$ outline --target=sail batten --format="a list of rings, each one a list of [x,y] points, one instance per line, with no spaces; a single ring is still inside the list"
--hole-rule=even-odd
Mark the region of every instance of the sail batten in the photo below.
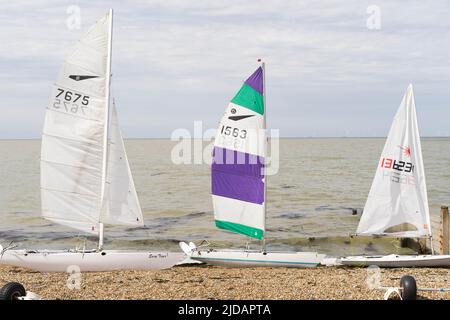
[[[230,102],[220,123],[214,144],[213,157],[211,168],[211,187],[216,227],[258,239],[263,239],[265,230],[265,183],[264,164],[266,141],[265,137],[263,71],[261,66],[245,82]]]
[[[85,145],[93,147],[103,147],[99,144],[93,143],[89,141],[82,140],[78,140],[73,138],[69,138],[53,134],[44,133],[43,132],[42,137],[50,138],[54,138],[60,140],[60,141],[73,142],[77,143],[78,142],[83,142]]]
[[[394,119],[379,161],[377,169],[361,219],[357,229],[357,234],[366,235],[386,235],[410,237],[418,237],[431,236],[431,228],[423,160],[412,85],[409,85]]]
[[[52,192],[57,192],[70,194],[74,194],[80,196],[92,197],[96,197],[98,196],[89,193],[85,193],[70,191],[65,191],[59,190],[43,187],[40,188],[43,190],[44,190]]]
[[[104,123],[100,120],[95,119],[91,119],[78,115],[67,115],[65,116],[76,118],[78,118],[90,121],[99,123],[101,125]],[[52,110],[49,108],[47,108],[47,110],[51,110],[52,112],[57,113],[64,114],[64,112],[62,111],[58,111]],[[42,133],[51,136],[52,134],[44,132]],[[66,137],[60,136],[60,138],[64,138]],[[67,138],[65,139],[69,139],[71,138]]]

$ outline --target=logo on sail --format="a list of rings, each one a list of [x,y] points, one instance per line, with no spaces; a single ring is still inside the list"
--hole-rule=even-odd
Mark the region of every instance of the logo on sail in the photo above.
[[[411,151],[410,147],[406,146],[399,145],[398,147],[403,150],[406,157],[410,157],[411,153]]]
[[[98,78],[98,76],[84,75],[69,75],[69,78],[76,81],[80,81],[94,78]]]
[[[243,115],[239,116],[229,116],[228,119],[230,120],[237,121],[251,117],[255,116],[253,115]]]

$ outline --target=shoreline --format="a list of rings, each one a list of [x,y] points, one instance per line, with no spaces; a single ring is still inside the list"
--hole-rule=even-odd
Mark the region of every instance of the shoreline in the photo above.
[[[378,300],[383,299],[384,290],[370,289],[366,282],[369,274],[373,280],[373,273],[364,268],[338,267],[320,267],[308,269],[286,268],[229,268],[206,266],[180,266],[165,270],[151,271],[138,271],[90,272],[81,274],[80,289],[69,289],[67,285],[69,277],[68,273],[41,273],[17,267],[0,266],[0,285],[2,286],[7,282],[14,281],[22,283],[26,289],[40,295],[44,299],[87,299],[126,300],[131,299],[174,300],[276,300],[280,299],[293,300]],[[398,286],[400,277],[408,274],[415,277],[419,288],[450,287],[450,269],[434,268],[400,268],[396,269],[380,269],[381,286]],[[441,299],[450,300],[450,292],[439,293],[433,292],[418,292],[418,299]]]

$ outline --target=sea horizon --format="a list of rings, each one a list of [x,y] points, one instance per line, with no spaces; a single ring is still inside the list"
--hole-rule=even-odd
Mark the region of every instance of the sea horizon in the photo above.
[[[338,139],[385,139],[388,137],[386,136],[328,136],[318,137],[306,136],[287,136],[283,137],[279,137],[279,139]],[[179,141],[175,139],[172,140],[170,137],[124,137],[123,140],[162,140]],[[24,140],[24,141],[31,140],[29,141],[37,140],[41,140],[41,138],[0,138],[0,141],[17,141]],[[421,136],[420,139],[445,139],[450,138],[450,136]],[[210,141],[211,139],[200,139],[206,141]],[[201,140],[196,138],[190,138],[193,140]]]

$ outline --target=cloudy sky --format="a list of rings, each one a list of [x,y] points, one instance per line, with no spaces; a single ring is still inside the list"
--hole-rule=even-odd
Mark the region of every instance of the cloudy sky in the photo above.
[[[318,1],[283,0],[261,1],[235,0],[213,1],[196,0],[102,1],[26,0],[18,1],[0,0],[0,138],[39,138],[52,84],[66,55],[82,33],[111,7],[115,10],[113,54],[113,88],[123,132],[126,137],[169,137],[175,128],[193,129],[193,120],[203,120],[205,129],[215,127],[228,101],[240,87],[241,83],[257,66],[256,59],[262,57],[266,60],[268,126],[280,129],[281,136],[385,136],[408,83],[413,82],[422,136],[450,136],[450,1],[380,1],[376,0]],[[80,29],[67,28],[68,7],[79,6],[81,21]]]

